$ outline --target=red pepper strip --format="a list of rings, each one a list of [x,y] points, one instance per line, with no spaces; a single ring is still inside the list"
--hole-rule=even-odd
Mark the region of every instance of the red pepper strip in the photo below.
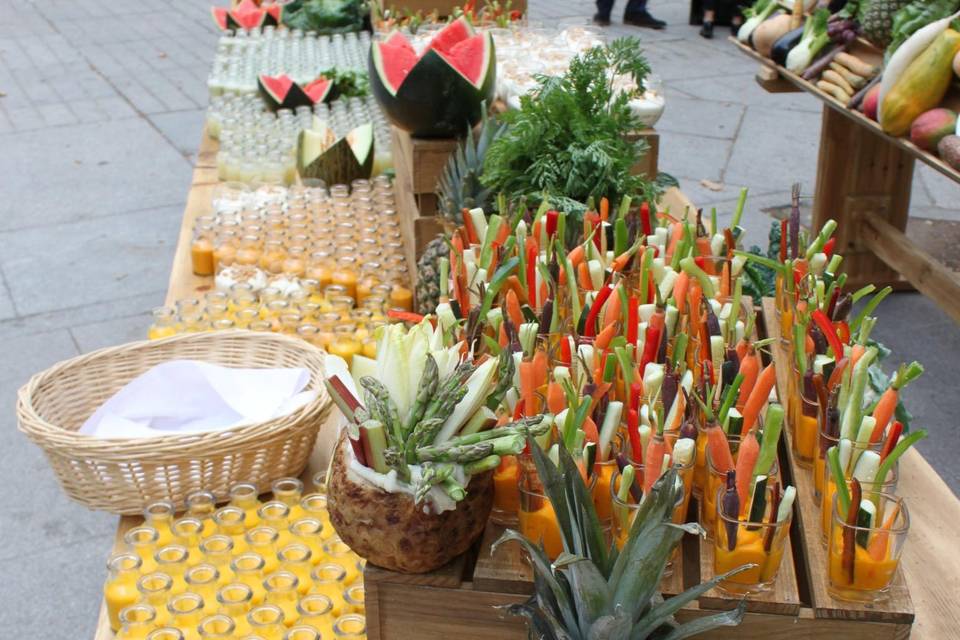
[[[513,416],[513,420],[516,421],[520,420],[523,416],[523,412],[525,403],[521,397],[516,403]]]
[[[655,359],[658,352],[661,332],[660,327],[656,326],[648,326],[645,335],[645,342],[639,368],[641,377],[644,375],[646,366]]]
[[[642,449],[642,443],[639,432],[639,416],[637,410],[631,408],[627,414],[627,427],[632,456],[632,460],[643,460]]]
[[[634,296],[630,296],[628,302],[628,313],[627,340],[628,344],[636,346],[638,341],[639,321],[639,300]]]
[[[463,226],[465,233],[468,246],[471,244],[477,244],[479,241],[476,231],[473,226],[472,218],[468,215],[468,211],[465,207],[462,212]]]
[[[850,489],[850,502],[846,516],[846,527],[843,527],[842,544],[841,564],[849,584],[853,584],[855,571],[855,549],[858,517],[862,499],[862,489],[858,479],[853,478]]]
[[[780,221],[780,236],[779,259],[780,263],[785,263],[787,258],[788,230],[788,219],[784,219]]]
[[[839,287],[834,289],[834,290],[827,308],[827,315],[830,319],[833,317],[836,305],[838,301],[841,292]]]
[[[837,321],[833,323],[833,325],[837,332],[838,336],[842,343],[846,344],[850,343],[851,336],[851,332],[848,324],[844,321]]]
[[[694,260],[696,265],[702,270],[706,270],[708,268],[705,257],[701,255],[695,256]]]
[[[835,360],[843,357],[844,352],[842,343],[833,325],[821,309],[815,309],[811,315],[813,319],[824,335],[833,351]]]
[[[704,359],[701,364],[702,376],[709,381],[710,385],[715,385],[716,381],[714,376],[714,372],[712,360]]]
[[[652,232],[650,216],[650,208],[649,203],[643,202],[640,206],[639,212],[641,225],[644,235],[647,236],[652,235]]]
[[[836,237],[831,237],[824,245],[823,252],[828,258],[832,257],[834,250],[836,241]]]
[[[898,443],[903,431],[903,424],[898,421],[894,421],[889,430],[880,454],[882,463],[887,458]],[[877,479],[882,482],[885,479]]]
[[[606,284],[598,293],[596,299],[591,307],[585,323],[584,334],[585,337],[594,337],[596,334],[596,321],[602,308],[613,291],[612,285]]]
[[[424,319],[423,315],[398,309],[390,309],[387,314],[389,318],[399,320],[404,322],[417,323],[421,322]]]
[[[546,228],[547,236],[552,238],[555,234],[557,229],[559,216],[559,212],[554,210],[546,211]]]
[[[536,283],[536,267],[538,255],[538,251],[535,242],[531,242],[531,238],[528,238],[526,247],[527,288],[528,301],[532,309],[537,309],[537,301],[538,293]]]
[[[560,359],[563,365],[567,366],[571,366],[572,358],[572,352],[568,335],[564,336],[560,342]]]
[[[631,407],[639,410],[640,400],[642,392],[642,382],[633,382],[630,386],[630,395]]]

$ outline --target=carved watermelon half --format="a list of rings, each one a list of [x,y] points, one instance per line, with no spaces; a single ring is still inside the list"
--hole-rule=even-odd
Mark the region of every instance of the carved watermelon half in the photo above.
[[[282,74],[278,76],[259,75],[258,80],[258,88],[261,96],[271,111],[276,111],[280,109],[295,109],[301,106],[311,106],[317,103],[331,101],[335,96],[334,83],[330,79],[320,76],[309,84],[302,86],[295,82],[288,75]]]
[[[465,18],[461,17],[439,32],[419,57],[403,33],[395,32],[384,41],[373,43],[369,63],[371,89],[388,119],[396,126],[418,137],[456,137],[462,135],[480,120],[483,102],[491,103],[494,94],[496,74],[494,43],[489,33],[476,34]]]
[[[303,178],[318,178],[323,180],[329,185],[350,183],[356,179],[368,179],[371,175],[375,158],[373,126],[369,123],[357,127],[338,139],[324,121],[315,117],[311,128],[302,130],[298,138],[297,163],[299,175]]]
[[[237,7],[230,9],[223,7],[212,7],[211,11],[215,22],[223,30],[234,30],[239,29],[250,30],[260,28],[266,24],[278,25],[281,17],[282,8],[278,5],[276,10],[260,8],[253,0],[244,0]]]

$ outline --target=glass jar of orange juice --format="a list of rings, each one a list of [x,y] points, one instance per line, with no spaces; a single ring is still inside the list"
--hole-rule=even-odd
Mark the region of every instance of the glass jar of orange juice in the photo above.
[[[120,612],[120,620],[121,626],[116,636],[117,640],[145,640],[148,633],[153,630],[157,622],[157,613],[155,608],[148,604],[136,604],[127,607]]]
[[[175,309],[168,307],[159,307],[152,310],[153,322],[148,330],[148,339],[153,340],[171,336],[177,333],[176,313]]]
[[[333,264],[332,256],[327,251],[316,251],[310,254],[306,272],[307,277],[318,281],[319,285],[321,289],[332,282]]]
[[[353,356],[361,352],[362,348],[362,344],[356,339],[356,325],[352,324],[342,324],[334,328],[334,338],[328,349],[329,354],[336,355],[344,359],[348,365],[351,364]]]
[[[235,262],[240,265],[250,266],[254,266],[258,265],[260,260],[262,250],[261,248],[260,235],[248,234],[241,237],[235,257]]]
[[[356,299],[359,304],[366,298],[370,296],[373,287],[382,282],[382,278],[384,274],[382,265],[376,261],[370,261],[363,264],[357,284]]]
[[[307,258],[306,251],[303,246],[292,246],[287,250],[287,254],[282,264],[282,273],[297,277],[305,276],[307,264]]]
[[[193,238],[191,245],[191,259],[193,274],[200,276],[210,276],[215,274],[214,245],[215,234],[212,225],[204,225],[195,228]]]
[[[216,271],[224,267],[232,265],[236,259],[236,255],[239,242],[237,236],[236,231],[222,231],[217,235],[214,244],[214,267]]]
[[[283,264],[287,257],[287,253],[284,248],[283,241],[279,239],[269,239],[264,242],[263,252],[260,257],[259,264],[260,268],[272,274],[279,274],[283,272]]]
[[[120,628],[120,613],[123,609],[136,603],[140,597],[136,584],[142,564],[141,559],[134,553],[121,553],[111,557],[107,565],[109,574],[104,586],[104,598],[106,605],[111,629],[115,631]]]
[[[337,284],[343,286],[350,297],[356,299],[357,292],[358,270],[356,258],[350,255],[345,255],[338,259],[331,275],[331,280],[333,284]]]

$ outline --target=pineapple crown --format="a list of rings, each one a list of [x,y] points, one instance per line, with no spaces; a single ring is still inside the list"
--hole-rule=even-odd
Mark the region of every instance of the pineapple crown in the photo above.
[[[701,535],[704,531],[697,523],[678,525],[671,523],[673,508],[682,497],[683,486],[675,469],[668,470],[642,500],[625,544],[619,553],[615,545],[607,547],[591,495],[570,452],[559,446],[559,464],[555,465],[534,440],[528,440],[539,476],[556,515],[565,551],[551,564],[542,547],[513,530],[507,530],[493,547],[493,551],[504,542],[517,539],[528,552],[535,574],[535,593],[527,603],[507,606],[507,612],[528,618],[531,636],[551,640],[584,640],[595,638],[607,640],[640,640],[647,638],[678,640],[721,626],[735,626],[742,620],[746,605],[742,601],[737,609],[708,616],[680,625],[673,619],[673,614],[729,576],[755,565],[745,565],[664,601],[659,591],[659,585],[671,554],[685,532]]]
[[[456,224],[462,224],[462,209],[482,208],[489,211],[492,189],[483,186],[480,180],[487,152],[493,142],[505,132],[507,126],[498,120],[489,118],[484,105],[482,109],[483,117],[476,137],[472,129],[468,130],[466,138],[458,145],[456,151],[451,154],[441,174],[437,188],[437,195],[443,217]]]

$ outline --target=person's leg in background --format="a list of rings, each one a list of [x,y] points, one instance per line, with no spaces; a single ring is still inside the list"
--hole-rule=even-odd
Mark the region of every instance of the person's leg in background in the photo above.
[[[736,0],[734,3],[734,9],[735,11],[731,19],[731,31],[734,36],[736,36],[739,30],[740,26],[742,26],[744,19],[742,13],[744,8],[752,4],[746,0]]]
[[[593,22],[601,26],[609,26],[610,22],[610,15],[614,4],[614,0],[596,0],[597,12],[593,18]]]
[[[716,0],[702,0],[702,6],[703,12],[702,25],[699,33],[703,37],[710,40],[713,36],[714,21],[716,17]]]
[[[653,17],[646,9],[647,0],[629,0],[624,13],[624,24],[660,30],[666,28],[666,23]]]

